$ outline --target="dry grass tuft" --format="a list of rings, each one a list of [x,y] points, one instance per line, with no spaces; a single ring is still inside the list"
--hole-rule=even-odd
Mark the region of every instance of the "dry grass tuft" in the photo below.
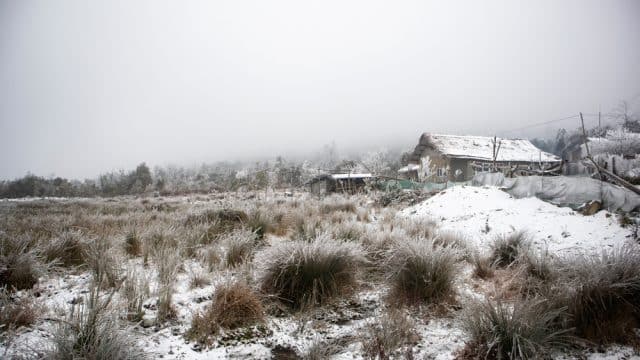
[[[293,241],[276,244],[262,252],[258,262],[261,267],[260,283],[263,291],[276,297],[280,300],[294,308],[321,305],[337,297],[349,294],[357,286],[357,276],[360,266],[366,262],[363,250],[358,244],[336,241],[325,236],[321,236],[309,242],[301,241]]]
[[[254,249],[257,245],[258,238],[256,233],[246,230],[238,230],[224,236],[221,241],[225,256],[224,258],[226,267],[235,267],[249,260],[253,254]]]
[[[493,277],[495,273],[495,266],[492,262],[490,257],[483,255],[477,251],[473,253],[471,258],[471,262],[473,266],[473,275],[478,278],[485,280]]]
[[[432,241],[424,239],[413,239],[395,243],[390,253],[386,265],[389,280],[392,288],[389,298],[392,302],[403,304],[415,305],[425,303],[436,303],[450,299],[454,296],[454,280],[458,273],[458,262],[461,256],[459,250],[452,247],[444,247],[437,245]]]
[[[548,302],[539,299],[519,300],[513,304],[487,301],[470,306],[463,319],[464,330],[470,335],[471,340],[467,345],[460,357],[465,358],[527,359],[534,358],[546,358],[553,349],[562,349],[570,346],[573,338],[569,335],[570,331],[562,329],[557,326],[558,320],[564,316],[565,308],[553,308]]]
[[[499,267],[506,267],[512,265],[517,260],[521,253],[529,247],[530,242],[529,237],[525,231],[517,231],[510,234],[497,236],[492,245],[492,254],[491,259],[494,264]]]
[[[81,232],[77,231],[64,231],[57,237],[50,239],[44,246],[44,255],[47,261],[60,264],[66,267],[79,266],[85,264],[86,260],[85,258],[87,249],[87,244],[82,239],[83,236]]]
[[[637,342],[632,335],[635,328],[640,327],[640,247],[635,245],[630,245],[606,251],[599,255],[573,258],[562,270],[556,286],[548,295],[555,301],[567,307],[569,315],[568,322],[571,326],[575,327],[577,335],[597,343],[608,343],[612,342],[625,343]]]
[[[0,287],[10,290],[16,289],[17,290],[31,289],[37,283],[39,278],[44,271],[44,267],[39,254],[33,245],[33,240],[27,235],[23,235],[10,239],[4,237],[0,238]]]
[[[241,282],[229,282],[219,286],[216,290],[214,294],[212,303],[203,313],[195,314],[192,320],[191,327],[186,336],[190,339],[206,344],[210,342],[210,337],[217,334],[220,329],[233,329],[252,325],[264,322],[264,311],[259,298],[249,286]]]
[[[133,229],[126,233],[125,238],[124,249],[127,254],[131,256],[136,257],[142,255],[143,242],[136,230]]]
[[[139,274],[134,267],[130,267],[127,272],[127,276],[121,289],[122,292],[127,304],[127,320],[135,322],[141,321],[145,313],[142,305],[150,293],[148,280]]]
[[[94,287],[85,301],[80,304],[73,305],[67,320],[60,323],[53,337],[53,349],[45,356],[50,359],[103,359],[107,360],[126,359],[143,359],[147,357],[134,342],[133,338],[121,330],[121,326],[116,315],[110,308],[113,292],[105,298],[101,298],[98,294],[98,288]]]
[[[362,343],[364,357],[370,359],[387,359],[394,358],[399,349],[405,346],[416,343],[419,339],[415,326],[412,320],[402,312],[397,311],[391,311],[382,316],[377,322],[368,324],[361,336],[364,339]],[[412,356],[411,348],[407,347],[407,355]]]
[[[26,297],[15,298],[6,288],[0,288],[0,333],[17,328],[30,326],[35,322],[39,315],[41,308],[35,304],[31,294]]]

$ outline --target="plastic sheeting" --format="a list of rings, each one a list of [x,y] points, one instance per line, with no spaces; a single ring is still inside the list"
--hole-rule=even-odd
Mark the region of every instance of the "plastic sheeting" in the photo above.
[[[577,208],[590,201],[599,201],[606,210],[613,211],[620,210],[629,212],[640,208],[640,196],[629,190],[612,184],[587,177],[576,177],[558,176],[550,177],[534,176],[510,178],[505,178],[502,173],[482,173],[475,176],[472,181],[473,186],[498,186],[515,198],[534,197],[561,206],[566,206]]]

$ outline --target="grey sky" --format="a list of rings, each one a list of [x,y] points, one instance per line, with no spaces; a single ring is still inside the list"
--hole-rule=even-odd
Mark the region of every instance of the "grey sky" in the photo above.
[[[130,168],[143,160],[151,164],[188,163],[312,151],[333,140],[340,146],[396,143],[402,139],[411,148],[422,131],[489,134],[583,112],[607,111],[620,100],[640,97],[640,1],[370,1],[73,1],[0,0],[0,178],[18,177],[30,172],[82,178],[117,168]]]

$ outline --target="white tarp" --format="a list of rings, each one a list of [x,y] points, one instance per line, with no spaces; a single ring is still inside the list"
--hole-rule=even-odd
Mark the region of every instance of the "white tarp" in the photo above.
[[[511,178],[506,178],[500,173],[480,173],[473,178],[472,184],[476,186],[498,186],[515,198],[534,197],[561,206],[576,208],[592,200],[600,201],[603,207],[609,211],[622,210],[628,212],[640,207],[640,196],[629,190],[612,184],[587,177],[578,177],[556,176],[550,177],[534,176]]]

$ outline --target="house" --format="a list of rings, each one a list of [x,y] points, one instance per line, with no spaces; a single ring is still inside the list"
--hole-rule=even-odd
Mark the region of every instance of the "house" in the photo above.
[[[424,133],[420,138],[418,144],[409,158],[408,165],[399,170],[402,177],[424,182],[439,182],[454,181],[458,182],[471,180],[476,173],[496,170],[511,176],[555,170],[560,170],[562,162],[559,157],[536,148],[530,141],[523,139],[506,139],[478,136],[447,135]]]
[[[369,180],[373,179],[373,175],[369,173],[342,173],[338,174],[325,174],[317,176],[309,181],[308,184],[311,192],[317,195],[322,195],[334,192],[340,192],[355,193],[363,190]]]

